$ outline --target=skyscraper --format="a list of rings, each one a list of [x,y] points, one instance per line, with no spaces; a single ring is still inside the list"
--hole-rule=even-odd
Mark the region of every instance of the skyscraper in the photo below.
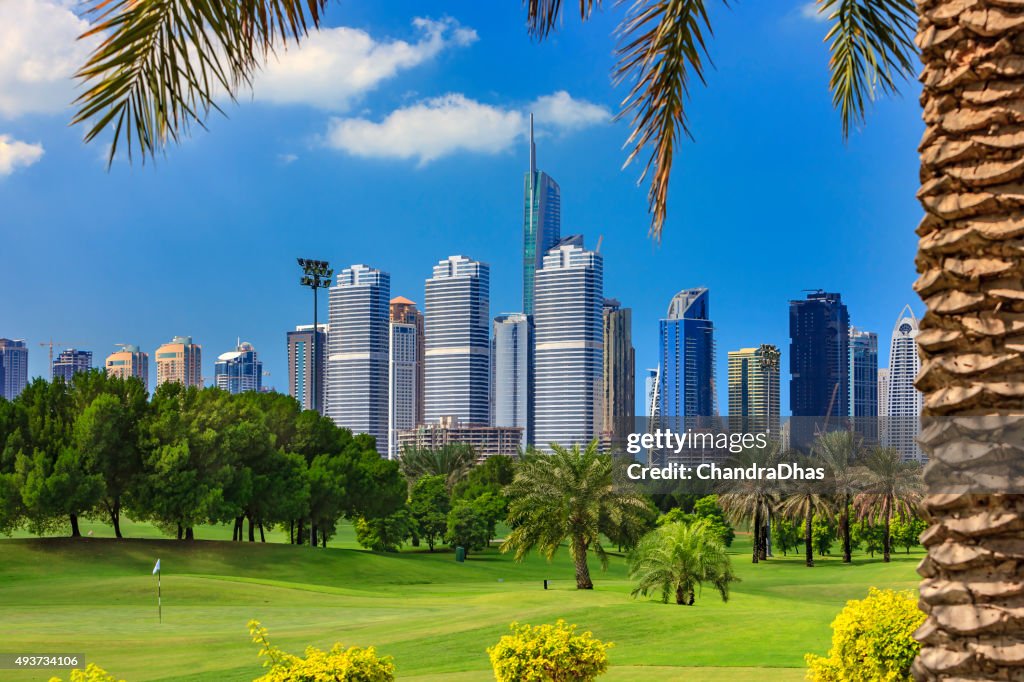
[[[253,345],[247,342],[240,342],[234,350],[219,355],[215,365],[215,386],[232,394],[254,391],[258,392],[262,390],[262,384],[263,366]]]
[[[400,454],[398,435],[399,431],[409,430],[416,426],[417,398],[419,392],[417,384],[418,370],[418,341],[420,329],[413,323],[392,322],[389,326],[390,334],[389,346],[388,411],[388,459],[397,459]]]
[[[883,418],[888,416],[888,400],[889,378],[889,368],[880,368],[878,371],[878,380],[877,384],[878,388],[878,417]]]
[[[327,342],[329,330],[328,324],[318,324],[315,343],[313,325],[299,325],[292,331],[287,332],[288,376],[288,394],[298,400],[303,410],[316,410],[316,405],[313,399],[314,363],[319,379],[321,394],[318,402],[322,410],[325,403],[326,387],[325,374],[326,370]],[[315,344],[317,358],[313,357]]]
[[[203,387],[203,382],[201,346],[194,344],[191,336],[174,336],[170,342],[162,345],[156,350],[155,355],[157,378],[157,386],[169,381],[177,382],[187,386]]]
[[[674,296],[669,305],[666,318],[659,322],[659,350],[660,370],[658,391],[659,409],[661,423],[675,430],[682,431],[690,425],[708,421],[691,418],[717,416],[715,390],[715,356],[714,327],[709,316],[709,290],[705,288],[684,289]]]
[[[407,298],[400,296],[390,300],[390,322],[415,325],[416,331],[416,349],[415,406],[414,425],[420,424],[424,422],[425,353],[426,348],[425,337],[424,316],[416,307],[415,303]]]
[[[51,369],[51,378],[55,380],[59,377],[66,383],[71,383],[74,374],[81,372],[89,372],[92,368],[92,359],[93,355],[91,351],[85,351],[72,348],[69,348],[62,351],[53,361]]]
[[[453,416],[463,423],[486,425],[490,423],[489,404],[490,345],[489,340],[489,266],[460,255],[455,255],[439,262],[433,269],[433,276],[425,282],[425,335],[426,339],[425,400],[425,422],[432,423],[443,417]]]
[[[531,369],[532,365],[533,327],[531,318],[523,313],[511,313],[497,316],[493,321],[493,329],[491,357],[491,425],[501,427],[518,427],[522,429],[522,448],[532,444],[533,415],[530,397],[532,385]]]
[[[920,359],[917,346],[918,320],[908,304],[901,312],[894,326],[891,339],[889,360],[887,406],[887,444],[897,449],[906,460],[921,460],[923,455],[916,441],[919,430],[921,412],[923,407],[923,395],[913,385],[920,368]]]
[[[775,438],[780,437],[780,427],[779,348],[770,344],[763,344],[758,347],[745,348],[728,352],[728,422],[731,430],[746,433],[766,432]]]
[[[534,443],[544,451],[553,443],[568,447],[577,444],[585,446],[598,435],[601,427],[601,400],[603,361],[603,263],[601,254],[568,244],[550,250],[544,257],[543,266],[536,274],[534,391],[535,395]]]
[[[621,303],[615,299],[605,299],[603,305],[603,346],[602,433],[617,443],[624,440],[634,428],[635,404],[635,352],[631,338],[631,308],[621,308]]]
[[[28,348],[24,340],[14,340],[0,337],[0,397],[9,400],[16,398],[26,387],[28,379]]]
[[[818,290],[808,294],[805,300],[790,301],[790,407],[793,417],[844,417],[850,415],[849,366],[849,316],[840,294]]]
[[[535,278],[537,270],[542,269],[544,256],[560,239],[560,220],[561,214],[560,189],[557,183],[546,173],[537,170],[536,161],[536,151],[533,132],[533,117],[531,113],[530,126],[530,167],[524,181],[523,258],[523,310],[528,315],[534,314],[535,298]]]
[[[849,372],[850,410],[849,414],[854,420],[854,429],[868,442],[878,442],[878,341],[875,332],[863,331],[851,326],[849,340],[850,368]]]
[[[649,417],[656,417],[658,412],[659,402],[657,396],[657,392],[659,376],[659,367],[645,369],[645,406],[644,404],[645,414]]]
[[[148,391],[148,354],[140,350],[137,345],[127,344],[120,344],[121,350],[114,352],[106,358],[105,367],[108,375],[126,379],[130,377],[136,377],[140,379]]]
[[[388,438],[388,390],[390,274],[357,263],[337,274],[337,284],[330,289],[327,388],[327,413],[338,426],[348,428],[355,434],[364,433],[372,435],[376,440],[376,449],[383,456],[387,456]]]

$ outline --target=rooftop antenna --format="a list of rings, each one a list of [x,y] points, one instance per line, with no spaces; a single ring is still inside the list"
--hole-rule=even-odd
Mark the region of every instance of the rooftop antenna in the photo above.
[[[536,152],[534,140],[534,117],[531,111],[530,118],[530,167],[531,179],[536,172]]]

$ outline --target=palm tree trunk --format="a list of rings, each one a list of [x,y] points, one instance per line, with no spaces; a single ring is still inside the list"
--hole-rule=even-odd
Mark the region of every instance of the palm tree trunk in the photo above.
[[[684,587],[683,583],[680,582],[676,587],[675,596],[675,601],[677,605],[686,605],[687,597],[687,593]]]
[[[951,0],[919,0],[918,44],[921,49],[925,131],[921,146],[920,200],[927,214],[917,231],[920,236],[917,264],[920,275],[915,287],[927,306],[918,340],[923,365],[916,384],[923,393],[925,417],[1020,414],[1024,408],[1024,387],[1021,383],[1019,344],[1024,253],[1019,249],[1024,202],[1017,168],[1024,158],[1018,115],[1023,85],[1015,66],[1024,56],[1024,6],[987,0],[967,4]],[[933,488],[923,504],[930,526],[921,539],[929,553],[918,569],[923,577],[919,598],[928,618],[916,634],[923,647],[913,669],[918,680],[1019,678],[1020,651],[1024,646],[1024,619],[1020,618],[1019,546],[1024,520],[1024,494],[1000,494],[1000,487],[990,486],[976,494],[947,494]],[[979,432],[960,435],[955,442],[925,444],[931,472],[946,466],[970,467],[966,461],[998,448]]]
[[[883,529],[883,562],[891,562],[891,514],[887,512],[885,515]]]
[[[593,589],[593,584],[590,575],[587,559],[587,545],[581,540],[575,537],[572,541],[572,553],[575,565],[577,586],[577,589]]]
[[[849,494],[843,495],[842,508],[839,521],[842,538],[843,552],[843,563],[852,563],[852,545],[849,512]]]
[[[752,542],[753,546],[752,553],[752,563],[759,563],[759,549],[760,539],[761,521],[760,512],[758,511],[754,514],[752,533],[753,533]]]
[[[805,561],[807,567],[814,567],[812,522],[813,512],[811,508],[808,509],[805,520]]]

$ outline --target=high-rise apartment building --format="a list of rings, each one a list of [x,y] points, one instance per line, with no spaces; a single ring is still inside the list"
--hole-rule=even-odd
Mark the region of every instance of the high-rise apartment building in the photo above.
[[[632,344],[631,329],[631,309],[622,307],[618,300],[609,298],[604,300],[602,311],[603,325],[602,434],[616,443],[624,442],[628,435],[635,429],[634,418],[636,414],[635,403],[635,350]]]
[[[416,304],[408,298],[400,296],[390,300],[390,323],[411,324],[416,328],[416,347],[415,406],[414,425],[424,422],[425,353],[426,348],[424,318],[423,313],[417,309]]]
[[[93,352],[69,348],[60,352],[53,362],[51,368],[51,378],[55,381],[58,377],[66,383],[70,383],[76,373],[89,372],[92,368]]]
[[[916,441],[920,428],[920,417],[923,406],[923,395],[913,385],[920,368],[920,358],[917,345],[919,322],[908,304],[900,313],[892,331],[889,360],[886,423],[886,444],[899,450],[905,460],[922,461],[923,455]]]
[[[728,352],[728,423],[732,431],[747,433],[767,432],[771,437],[780,437],[780,376],[779,349],[770,343]]]
[[[502,314],[494,318],[491,352],[491,425],[501,427],[519,427],[522,431],[522,449],[532,444],[533,417],[531,395],[532,383],[533,323],[530,317],[522,313]]]
[[[840,294],[816,290],[808,294],[805,300],[790,300],[789,313],[790,343],[790,410],[795,422],[790,434],[793,448],[809,448],[817,432],[827,424],[839,429],[841,420],[850,414],[849,314]]]
[[[849,340],[849,416],[853,418],[854,428],[867,443],[878,443],[878,343],[877,334],[851,326]]]
[[[191,336],[174,336],[171,341],[158,347],[155,353],[157,387],[166,382],[176,382],[186,386],[203,387],[202,361],[201,346],[194,343]]]
[[[329,324],[318,324],[315,339],[313,325],[299,325],[292,331],[287,332],[287,348],[289,375],[288,380],[288,394],[297,399],[303,410],[318,410],[324,412],[327,381],[326,372],[326,364]],[[314,374],[320,389],[319,401],[314,402]],[[316,355],[314,359],[314,345]]]
[[[490,345],[489,340],[489,265],[456,254],[439,262],[433,269],[433,276],[426,281],[425,290],[425,423],[432,423],[443,417],[455,417],[462,423],[490,425],[489,404]]]
[[[121,350],[114,352],[106,358],[105,367],[108,375],[126,379],[130,377],[136,377],[140,379],[148,391],[149,379],[148,371],[149,359],[148,354],[140,350],[138,346],[130,344],[120,344]]]
[[[530,167],[524,181],[523,256],[523,309],[526,315],[534,315],[535,295],[535,280],[536,272],[543,267],[543,260],[547,252],[556,245],[560,238],[561,203],[559,186],[549,175],[536,169],[536,151],[533,132],[533,118],[531,114],[530,125]]]
[[[715,388],[715,353],[714,328],[709,311],[709,290],[705,288],[684,289],[674,296],[669,305],[666,318],[659,322],[659,352],[660,368],[658,394],[660,424],[681,432],[695,424],[708,423],[707,417],[717,416]]]
[[[571,243],[550,250],[544,257],[543,266],[536,274],[534,395],[535,393],[534,442],[540,450],[547,450],[552,442],[568,448],[576,443],[584,447],[599,434],[601,427],[601,401],[604,339],[602,319],[603,295],[603,262],[600,254]]]
[[[647,368],[645,376],[645,403],[644,407],[646,416],[653,418],[657,416],[659,404],[657,397],[658,380],[660,372],[658,367],[653,368]]]
[[[388,396],[388,459],[397,459],[400,455],[398,435],[399,431],[409,430],[416,426],[418,386],[418,350],[419,330],[415,324],[395,322],[390,322]]]
[[[219,355],[215,365],[215,386],[232,394],[254,391],[259,393],[262,389],[263,366],[253,345],[248,342],[240,342],[234,350]]]
[[[28,382],[28,348],[25,340],[14,340],[0,337],[0,397],[8,400],[12,400],[22,393]]]
[[[880,368],[878,371],[877,393],[878,397],[878,416],[881,418],[887,417],[888,413],[889,368]]]
[[[335,287],[330,288],[327,389],[327,413],[338,426],[350,429],[354,434],[367,433],[375,438],[377,452],[387,457],[388,441],[389,313],[390,274],[357,263],[343,270],[337,275]]]

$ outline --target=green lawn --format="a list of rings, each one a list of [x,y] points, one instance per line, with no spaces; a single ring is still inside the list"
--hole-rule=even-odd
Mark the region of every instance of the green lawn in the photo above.
[[[847,599],[862,597],[870,586],[916,589],[919,553],[898,554],[890,565],[858,555],[850,567],[831,556],[809,570],[797,556],[756,565],[749,564],[747,537],[741,535],[733,547],[735,568],[742,579],[725,604],[708,588],[693,607],[666,605],[654,600],[630,598],[624,560],[614,556],[606,574],[594,567],[596,590],[576,592],[570,563],[564,551],[552,564],[536,556],[520,564],[493,550],[471,556],[465,564],[456,564],[451,553],[404,552],[393,556],[358,550],[348,525],[326,551],[271,542],[282,537],[272,533],[267,544],[229,543],[205,538],[230,538],[230,528],[197,528],[198,541],[188,543],[162,539],[158,531],[144,524],[125,523],[126,541],[112,541],[105,525],[85,523],[95,536],[76,540],[57,538],[0,540],[0,652],[79,653],[131,682],[146,680],[251,680],[260,673],[256,647],[249,642],[245,623],[253,617],[263,622],[276,645],[297,652],[309,643],[326,648],[337,640],[349,645],[371,645],[394,658],[400,679],[469,681],[492,679],[485,649],[504,634],[510,621],[537,623],[563,618],[615,643],[608,680],[803,680],[803,654],[827,650],[831,621]],[[156,579],[149,573],[157,556],[163,561],[164,623],[156,621]],[[48,680],[48,674],[2,672],[3,680]],[[549,591],[541,589],[544,577],[553,580]]]

